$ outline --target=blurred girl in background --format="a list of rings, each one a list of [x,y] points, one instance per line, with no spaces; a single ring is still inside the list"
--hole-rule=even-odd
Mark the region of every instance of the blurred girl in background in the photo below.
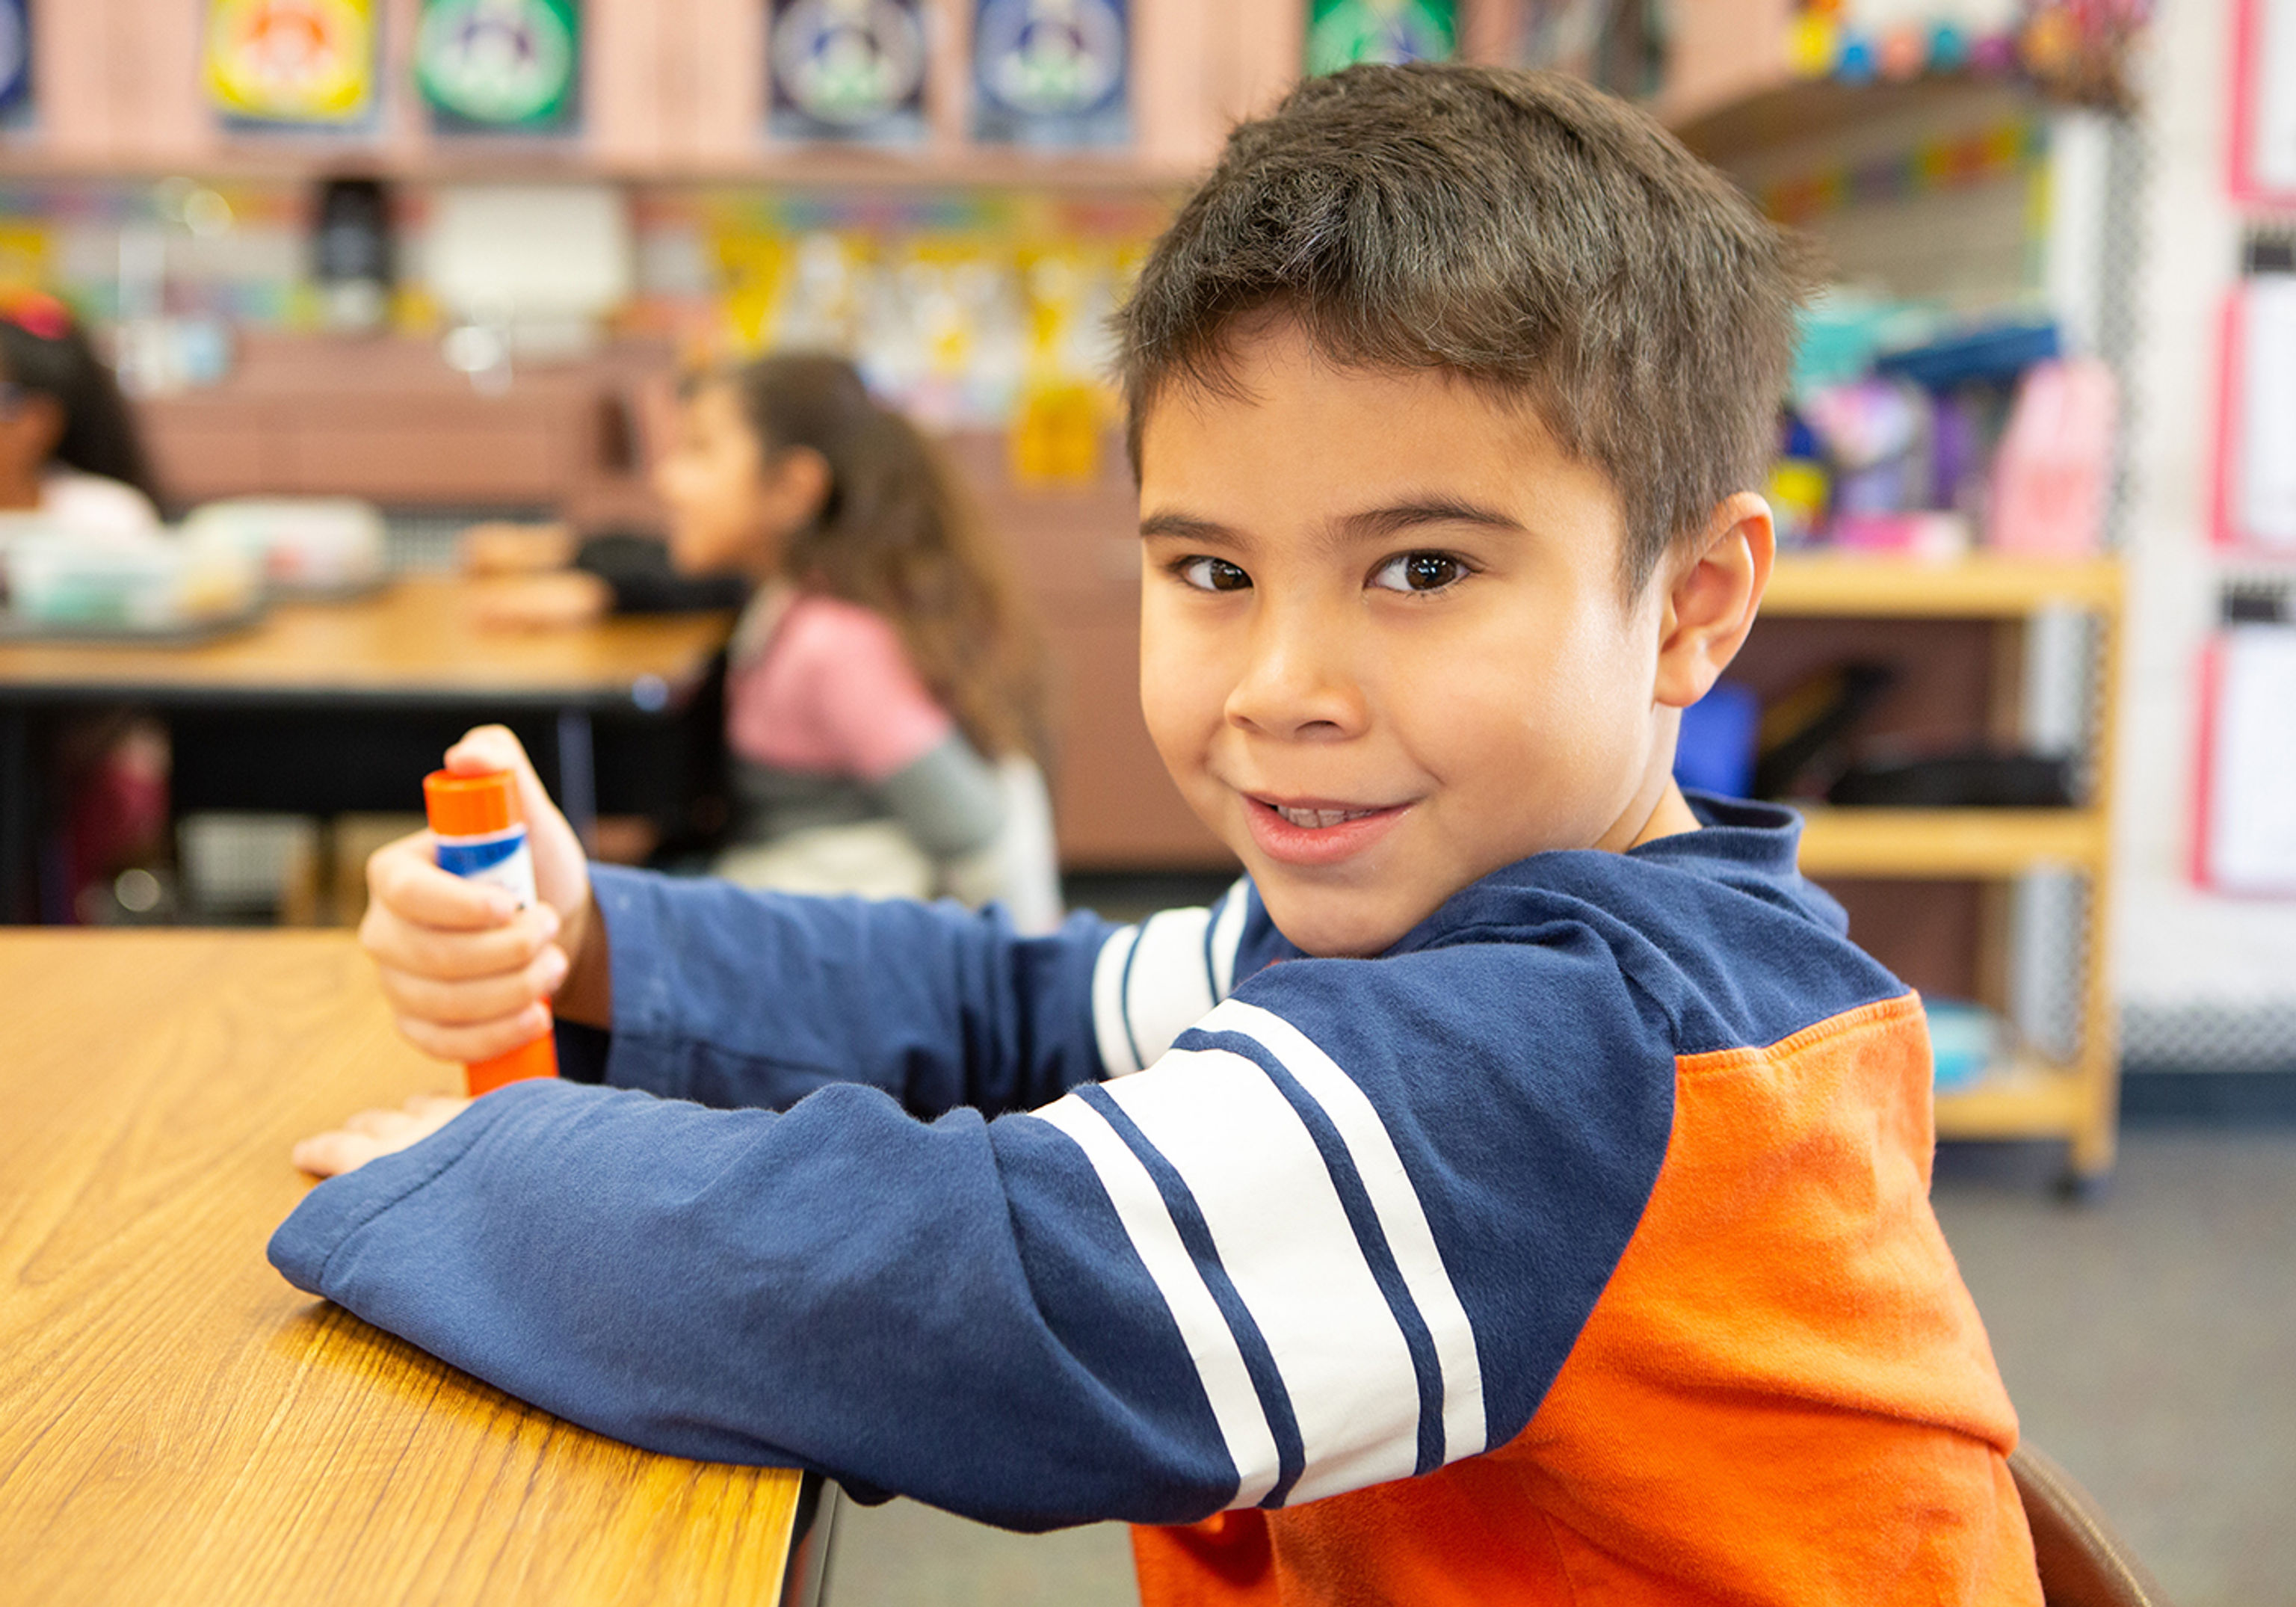
[[[42,291],[0,285],[0,512],[37,513],[46,522],[94,534],[140,534],[160,528],[159,497],[129,408],[113,376],[62,301]]]
[[[1046,738],[1042,647],[999,553],[973,520],[937,452],[908,420],[875,404],[850,363],[827,355],[784,354],[701,377],[684,389],[675,438],[652,475],[670,513],[668,563],[679,578],[734,577],[749,594],[728,650],[726,702],[734,814],[728,843],[711,868],[742,884],[800,891],[1003,901],[1025,931],[1049,928],[1060,913],[1048,810],[1038,762]],[[570,618],[595,617],[617,597],[622,583],[593,576],[536,577],[561,587]]]
[[[149,540],[160,531],[160,497],[132,413],[115,380],[64,303],[45,291],[0,285],[0,531],[17,518],[96,540]],[[169,753],[166,731],[156,721],[125,709],[100,709],[66,722],[55,732],[49,770],[62,831],[43,849],[41,914],[52,920],[111,918],[120,907],[111,890],[121,872],[165,857],[168,808]]]

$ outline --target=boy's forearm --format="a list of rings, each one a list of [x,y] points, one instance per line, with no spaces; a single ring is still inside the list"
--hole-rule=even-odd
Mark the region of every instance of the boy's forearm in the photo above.
[[[1059,935],[1023,940],[998,918],[896,900],[876,904],[754,892],[709,878],[678,879],[602,865],[594,869],[591,900],[568,924],[570,973],[558,996],[562,1021],[611,1031],[604,1081],[710,1105],[783,1107],[830,1082],[861,1081],[887,1089],[919,1115],[968,1106],[992,1111],[1030,1108],[1103,1071],[1093,1029],[1089,987],[1105,925],[1079,915]]]

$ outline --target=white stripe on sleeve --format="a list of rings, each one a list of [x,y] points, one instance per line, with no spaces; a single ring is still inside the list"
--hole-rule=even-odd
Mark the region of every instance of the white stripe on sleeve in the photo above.
[[[1232,1031],[1259,1042],[1291,1072],[1336,1127],[1361,1179],[1410,1295],[1430,1332],[1442,1373],[1445,1461],[1454,1461],[1482,1451],[1488,1433],[1475,1332],[1446,1269],[1423,1207],[1387,1129],[1361,1088],[1296,1026],[1263,1008],[1234,999],[1223,1003],[1197,1025],[1204,1031]]]
[[[1228,1051],[1171,1051],[1146,1074],[1108,1086],[1108,1094],[1181,1176],[1206,1221],[1219,1260],[1272,1352],[1299,1423],[1306,1468],[1286,1501],[1296,1503],[1408,1476],[1416,1467],[1421,1400],[1417,1373],[1401,1330],[1367,1263],[1314,1137],[1283,1095],[1256,1063]]]
[[[1093,1023],[1104,1075],[1112,1078],[1140,1070],[1144,1062],[1134,1054],[1124,1012],[1124,981],[1126,967],[1141,936],[1138,926],[1125,926],[1109,935],[1095,961],[1091,988]]]
[[[1239,879],[1219,902],[1208,945],[1213,973],[1212,985],[1218,996],[1223,1000],[1234,990],[1235,968],[1250,900],[1249,879]]]
[[[1144,922],[1125,987],[1124,1006],[1132,1042],[1144,1063],[1153,1063],[1180,1035],[1203,1017],[1217,1003],[1205,963],[1205,942],[1212,914],[1209,909],[1197,907],[1162,911]]]
[[[1279,1473],[1275,1443],[1234,1334],[1180,1237],[1160,1192],[1146,1168],[1100,1112],[1072,1094],[1033,1113],[1065,1134],[1082,1148],[1181,1332],[1237,1474],[1240,1486],[1230,1505],[1256,1506],[1272,1488]]]

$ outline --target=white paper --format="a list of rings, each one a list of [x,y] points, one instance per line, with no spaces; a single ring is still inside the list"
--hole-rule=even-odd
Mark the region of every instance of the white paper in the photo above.
[[[2237,442],[2238,465],[2235,531],[2254,545],[2296,552],[2296,275],[2273,275],[2250,280],[2243,293],[2244,340],[2240,356],[2242,399]]]
[[[2296,895],[2296,626],[2251,626],[2229,630],[2223,645],[2209,789],[2205,863],[2210,884],[2231,892]]]
[[[2259,186],[2278,192],[2296,191],[2296,0],[2254,0],[2258,29],[2256,58],[2246,66],[2251,77],[2250,170]]]

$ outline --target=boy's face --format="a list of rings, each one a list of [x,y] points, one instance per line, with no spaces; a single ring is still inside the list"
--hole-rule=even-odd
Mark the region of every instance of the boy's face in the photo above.
[[[1284,935],[1312,955],[1371,955],[1387,948],[1450,896],[1490,871],[1546,849],[1614,848],[1693,824],[1670,785],[1675,713],[1654,696],[1669,611],[1662,582],[1629,604],[1620,596],[1622,505],[1601,471],[1567,457],[1534,418],[1442,373],[1343,370],[1323,360],[1281,320],[1238,340],[1233,355],[1240,399],[1177,389],[1151,409],[1143,434],[1143,709],[1161,756],[1191,805],[1242,859]]]

